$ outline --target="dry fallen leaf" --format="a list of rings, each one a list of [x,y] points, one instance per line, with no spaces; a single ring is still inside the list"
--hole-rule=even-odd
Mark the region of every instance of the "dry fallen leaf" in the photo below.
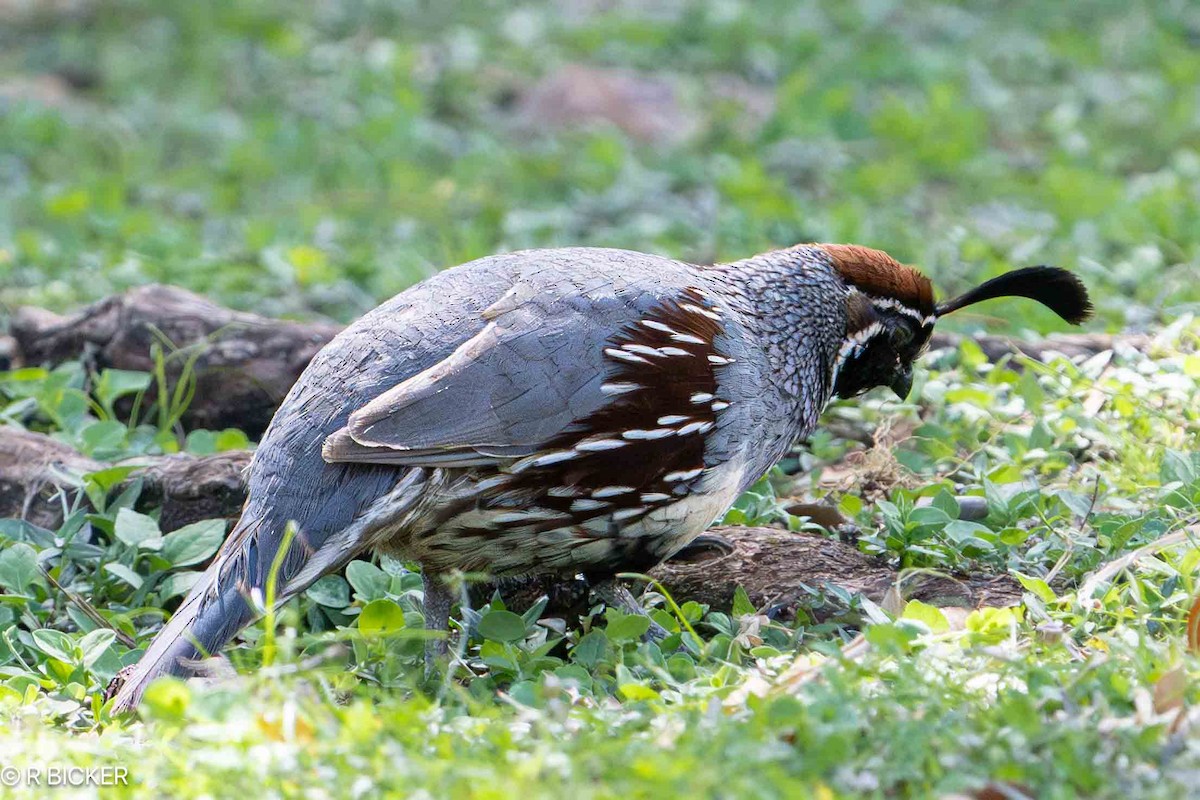
[[[1176,666],[1162,675],[1154,684],[1153,697],[1153,707],[1155,712],[1159,714],[1182,707],[1187,684],[1187,678],[1185,670],[1180,666]]]

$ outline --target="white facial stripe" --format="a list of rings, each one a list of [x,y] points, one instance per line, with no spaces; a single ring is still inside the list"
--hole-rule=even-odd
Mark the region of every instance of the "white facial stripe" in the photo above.
[[[874,322],[847,337],[839,349],[831,374],[831,386],[835,383],[845,363],[862,352],[873,337],[884,331],[884,326],[879,322]],[[876,309],[892,311],[916,320],[923,328],[932,326],[937,320],[937,314],[925,315],[893,298],[872,296],[861,292],[855,286],[849,286],[847,297],[862,293]]]
[[[884,325],[879,322],[874,322],[864,328],[853,333],[844,340],[839,350],[832,374],[831,384],[835,382],[838,375],[845,362],[862,351],[873,337],[884,331]]]
[[[937,317],[936,314],[925,316],[918,311],[892,298],[869,297],[870,302],[877,308],[884,309],[888,309],[909,317],[919,322],[922,327],[926,327],[936,322]]]

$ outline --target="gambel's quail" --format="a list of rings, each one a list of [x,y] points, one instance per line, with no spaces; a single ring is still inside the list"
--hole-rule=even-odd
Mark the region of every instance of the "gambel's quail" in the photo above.
[[[1086,290],[1072,273],[1049,267],[1019,268],[939,305],[927,277],[880,251],[852,245],[797,245],[728,264],[699,266],[637,252],[582,248],[526,251],[488,257],[442,272],[389,300],[351,325],[316,355],[278,410],[252,460],[244,512],[215,560],[138,662],[115,680],[114,711],[130,708],[157,675],[187,674],[196,659],[216,652],[263,611],[266,583],[289,529],[296,534],[280,558],[274,602],[282,603],[355,558],[375,550],[420,563],[425,576],[426,624],[445,633],[452,597],[441,576],[456,570],[492,574],[583,573],[596,580],[655,565],[701,533],[798,441],[811,433],[831,396],[848,398],[885,385],[904,398],[911,388],[913,364],[941,316],[979,301],[1006,296],[1031,297],[1074,324],[1091,312]]]

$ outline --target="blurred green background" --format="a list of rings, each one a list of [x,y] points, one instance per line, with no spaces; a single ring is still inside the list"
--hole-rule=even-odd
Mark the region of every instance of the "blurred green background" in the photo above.
[[[809,240],[867,243],[926,269],[944,294],[1018,264],[1053,263],[1079,271],[1098,294],[1099,326],[1144,328],[1200,303],[1200,2],[1162,2],[625,2],[574,0],[551,2],[29,2],[0,1],[0,316],[23,302],[61,309],[152,280],[181,284],[234,306],[277,315],[324,315],[345,321],[440,268],[501,250],[574,244],[628,247],[706,263]],[[1025,304],[1020,322],[987,318],[987,307],[955,324],[1054,330],[1053,316]]]

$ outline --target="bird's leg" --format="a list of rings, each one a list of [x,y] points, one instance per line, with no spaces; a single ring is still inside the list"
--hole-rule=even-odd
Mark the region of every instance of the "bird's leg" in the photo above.
[[[607,578],[596,583],[592,586],[592,590],[599,599],[603,601],[605,605],[622,611],[626,613],[649,617],[647,613],[625,585],[615,578]],[[645,641],[660,642],[668,637],[670,633],[651,618],[649,627],[643,637]]]
[[[427,640],[425,646],[425,666],[427,675],[434,674],[438,662],[445,659],[449,651],[449,613],[454,597],[439,574],[423,571],[424,618],[426,630],[437,635]]]

